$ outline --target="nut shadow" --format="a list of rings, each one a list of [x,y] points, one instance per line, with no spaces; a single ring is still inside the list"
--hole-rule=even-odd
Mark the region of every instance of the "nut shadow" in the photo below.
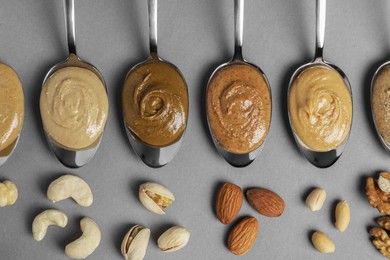
[[[48,175],[40,176],[37,181],[39,188],[43,195],[46,197],[47,191],[48,188],[51,183],[52,182],[63,175],[62,173],[55,173]]]
[[[306,205],[306,200],[309,195],[314,189],[319,188],[316,186],[310,186],[310,187],[304,190],[304,192],[302,192],[301,198],[301,202],[305,203]]]
[[[366,181],[369,176],[368,177],[365,173],[364,175],[361,175],[358,180],[358,189],[359,197],[363,200],[367,201],[366,192]]]
[[[220,180],[216,181],[212,187],[212,192],[211,190],[212,196],[212,200],[210,205],[211,207],[211,209],[215,217],[217,217],[216,208],[216,203],[218,196],[218,194],[220,190],[226,181],[225,181]]]
[[[165,231],[174,226],[175,226],[179,225],[171,222],[167,222],[169,223],[159,224],[157,225],[152,227],[151,230],[153,230],[153,232],[151,232],[151,238],[154,242],[158,249],[158,242],[157,244],[158,239]]]
[[[112,228],[110,233],[109,236],[115,238],[111,240],[113,246],[118,255],[122,257],[121,250],[122,241],[127,233],[133,226],[137,225],[138,224],[125,222],[120,224],[119,224]]]

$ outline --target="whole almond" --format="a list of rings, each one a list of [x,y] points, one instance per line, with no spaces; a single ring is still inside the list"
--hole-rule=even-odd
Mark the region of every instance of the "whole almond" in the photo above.
[[[224,184],[219,191],[216,203],[216,212],[217,216],[221,223],[225,224],[229,224],[236,217],[238,213],[241,208],[243,200],[243,195],[240,187],[231,183],[224,183]]]
[[[242,220],[233,228],[228,237],[228,247],[231,252],[236,255],[242,256],[248,252],[255,242],[257,237],[258,231],[258,222],[256,218],[252,217],[247,217]]]
[[[285,208],[285,204],[283,200],[279,195],[272,191],[266,189],[258,188],[247,190],[246,197],[251,206],[255,209],[261,214],[268,217],[278,217],[283,213]]]

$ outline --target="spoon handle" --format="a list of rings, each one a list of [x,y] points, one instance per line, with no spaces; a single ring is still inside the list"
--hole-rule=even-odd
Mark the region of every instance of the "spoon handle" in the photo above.
[[[158,0],[148,0],[149,18],[149,30],[150,50],[150,56],[153,57],[157,57],[157,10]]]
[[[233,60],[243,60],[242,54],[243,36],[244,15],[244,0],[235,0],[234,3],[234,8],[235,28],[235,47]]]
[[[317,18],[316,27],[316,48],[315,59],[318,60],[323,60],[323,54],[324,42],[325,34],[326,14],[326,0],[317,0],[317,11],[316,20]]]
[[[74,4],[74,0],[64,0],[64,4],[65,18],[66,27],[68,43],[69,54],[75,54],[76,56],[76,48],[75,27],[75,17]]]

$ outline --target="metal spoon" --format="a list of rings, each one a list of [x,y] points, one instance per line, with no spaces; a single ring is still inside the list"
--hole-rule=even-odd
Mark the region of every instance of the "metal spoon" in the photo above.
[[[325,32],[326,10],[326,0],[317,0],[317,13],[316,36],[316,47],[315,56],[313,61],[302,66],[297,69],[294,73],[290,81],[288,89],[288,96],[291,90],[291,86],[295,79],[299,76],[301,72],[311,67],[318,66],[324,66],[337,71],[343,79],[345,84],[347,87],[352,99],[352,93],[351,89],[350,84],[346,76],[342,70],[336,66],[328,62],[324,61],[323,56],[323,52]],[[317,167],[321,168],[325,168],[329,167],[335,163],[341,155],[349,137],[350,129],[343,143],[334,149],[329,151],[323,152],[315,151],[309,148],[301,141],[299,137],[296,133],[293,126],[290,116],[290,110],[288,112],[290,123],[295,140],[301,152],[308,160],[310,162]]]
[[[243,58],[242,53],[243,38],[244,16],[244,0],[235,0],[234,3],[235,32],[235,47],[233,59],[228,62],[221,65],[215,69],[210,78],[208,82],[207,91],[208,93],[210,83],[215,75],[220,71],[225,68],[229,66],[236,65],[244,65],[252,67],[258,71],[263,77],[265,79],[271,100],[271,92],[270,85],[265,74],[260,68],[253,64],[248,62]],[[258,155],[264,148],[265,140],[263,142],[259,147],[249,153],[241,154],[234,153],[224,148],[219,142],[214,134],[212,130],[208,116],[207,115],[207,120],[213,141],[218,151],[223,158],[230,164],[235,167],[244,167],[250,164],[256,159]]]
[[[378,125],[376,121],[377,120],[373,111],[373,91],[375,83],[375,81],[380,72],[390,66],[390,61],[388,61],[383,64],[379,66],[379,67],[376,71],[373,77],[370,88],[370,95],[371,107],[371,111],[375,127],[377,134],[384,148],[387,152],[390,152],[390,143],[385,140],[379,130]]]
[[[52,67],[47,74],[43,82],[43,86],[48,78],[54,73],[59,70],[66,67],[77,67],[89,70],[95,74],[103,84],[107,93],[105,82],[100,72],[92,65],[82,60],[77,56],[76,52],[75,29],[75,13],[74,0],[64,0],[65,22],[66,24],[69,54],[68,58],[63,62]],[[86,164],[95,154],[100,144],[103,134],[99,138],[95,143],[85,149],[79,150],[70,150],[59,145],[52,139],[50,137],[46,131],[45,132],[46,138],[53,152],[60,162],[66,166],[72,168],[77,168]]]
[[[177,141],[169,145],[160,147],[148,145],[137,138],[129,129],[124,119],[124,123],[128,139],[132,147],[145,164],[151,167],[156,168],[164,166],[174,158],[178,151],[181,145],[185,130],[183,132]],[[138,68],[149,63],[161,63],[169,66],[176,70],[182,78],[185,86],[188,99],[188,91],[186,81],[178,68],[174,65],[160,58],[157,52],[157,14],[158,0],[148,0],[149,22],[149,30],[150,52],[148,59],[134,66],[128,73],[125,80]]]

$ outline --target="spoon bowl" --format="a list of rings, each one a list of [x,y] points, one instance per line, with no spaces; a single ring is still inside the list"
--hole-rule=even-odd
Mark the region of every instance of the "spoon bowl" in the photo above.
[[[164,146],[154,146],[146,143],[141,140],[131,131],[127,125],[126,121],[124,119],[124,124],[127,136],[130,143],[132,147],[136,153],[143,162],[150,167],[155,168],[159,168],[165,165],[170,162],[174,158],[178,151],[181,145],[184,135],[186,128],[183,131],[180,137],[174,142],[168,145]],[[185,85],[188,98],[188,88],[185,80],[179,69],[174,65],[166,61],[155,55],[148,57],[147,60],[137,64],[129,71],[126,77],[125,82],[130,75],[140,67],[150,63],[154,63],[156,62],[164,64],[173,68],[178,72],[182,79]],[[188,112],[188,105],[187,110]]]
[[[179,137],[174,141],[166,145],[157,146],[145,143],[141,140],[137,136],[131,129],[128,122],[123,118],[125,128],[128,139],[135,152],[146,165],[153,168],[159,168],[170,162],[176,155],[181,145],[186,128],[188,119],[188,89],[187,84],[180,70],[174,65],[160,58],[157,52],[157,8],[158,0],[148,0],[149,25],[150,54],[148,59],[134,66],[128,73],[125,80],[126,83],[129,77],[138,69],[143,66],[154,63],[155,64],[160,64],[164,66],[168,66],[179,75],[183,83],[186,96],[187,105],[186,109],[187,113],[183,130]],[[122,93],[122,106],[124,106],[124,100],[125,98]],[[159,72],[155,72],[155,73],[160,75]]]
[[[370,88],[370,92],[371,110],[372,116],[374,123],[374,124],[376,131],[381,143],[386,151],[389,152],[390,152],[390,143],[387,141],[385,139],[382,135],[379,130],[378,123],[374,113],[373,100],[373,93],[375,85],[375,82],[380,73],[385,69],[390,66],[390,61],[388,61],[381,65],[380,65],[374,74],[371,84]]]
[[[304,71],[309,68],[321,66],[334,70],[341,76],[349,93],[351,101],[351,107],[352,105],[352,92],[350,84],[346,76],[342,70],[336,66],[323,60],[323,52],[325,33],[326,7],[326,0],[317,0],[316,5],[317,5],[316,38],[316,51],[314,60],[298,68],[294,73],[290,81],[288,89],[288,97],[290,96],[291,88],[294,81]],[[303,155],[305,156],[310,163],[319,168],[325,168],[329,167],[335,163],[341,155],[348,140],[351,129],[350,127],[342,143],[333,149],[326,151],[317,151],[308,147],[299,137],[293,125],[290,112],[289,97],[288,99],[288,116],[293,135],[298,147]],[[352,123],[352,116],[351,118],[351,125]]]
[[[219,153],[222,157],[227,162],[231,165],[238,168],[247,166],[253,162],[262,151],[265,145],[266,137],[259,147],[250,152],[241,154],[232,152],[228,150],[222,145],[220,143],[212,130],[210,123],[209,117],[207,112],[207,120],[213,142]],[[253,64],[248,62],[242,58],[233,58],[232,60],[217,67],[212,74],[208,82],[206,92],[208,92],[210,84],[215,75],[222,70],[229,66],[238,65],[242,65],[249,66],[253,68],[258,71],[258,73],[262,75],[266,83],[269,93],[271,101],[272,99],[270,85],[266,76],[260,68]],[[271,118],[272,116],[272,107],[271,109]]]
[[[55,65],[51,68],[45,77],[42,85],[42,89],[48,79],[56,72],[62,69],[70,67],[82,68],[90,71],[98,77],[104,87],[107,96],[107,88],[102,75],[94,66],[87,62],[80,59],[76,54],[75,31],[74,0],[64,0],[65,21],[67,28],[69,55],[65,61]],[[104,130],[95,142],[87,147],[79,149],[71,149],[60,144],[50,137],[49,133],[44,128],[44,132],[47,140],[52,151],[61,163],[70,168],[77,168],[82,166],[89,162],[96,152],[100,144]]]
[[[44,130],[45,136],[49,144],[52,151],[61,163],[70,168],[77,168],[82,166],[89,162],[97,151],[101,141],[103,134],[103,132],[100,136],[93,144],[85,148],[78,150],[70,149],[59,144],[51,138],[49,134]],[[94,73],[99,79],[102,82],[107,94],[107,88],[104,80],[101,74],[94,66],[89,63],[82,60],[75,54],[71,53],[65,61],[61,63],[54,65],[49,71],[45,77],[42,86],[44,86],[47,80],[57,71],[64,68],[69,67],[76,67],[86,69]]]
[[[334,149],[327,151],[316,151],[308,147],[299,137],[296,132],[292,122],[290,114],[290,110],[288,108],[288,114],[289,120],[293,135],[298,147],[301,152],[307,159],[311,163],[315,166],[319,168],[326,168],[331,166],[338,160],[342,153],[349,137],[351,127],[342,144]],[[288,91],[288,96],[290,93],[291,87],[294,81],[301,73],[307,69],[318,66],[323,66],[337,71],[339,75],[343,78],[345,84],[351,96],[352,101],[352,92],[350,84],[348,79],[343,71],[338,67],[321,59],[315,59],[311,62],[303,65],[296,70],[292,76],[289,84]]]

